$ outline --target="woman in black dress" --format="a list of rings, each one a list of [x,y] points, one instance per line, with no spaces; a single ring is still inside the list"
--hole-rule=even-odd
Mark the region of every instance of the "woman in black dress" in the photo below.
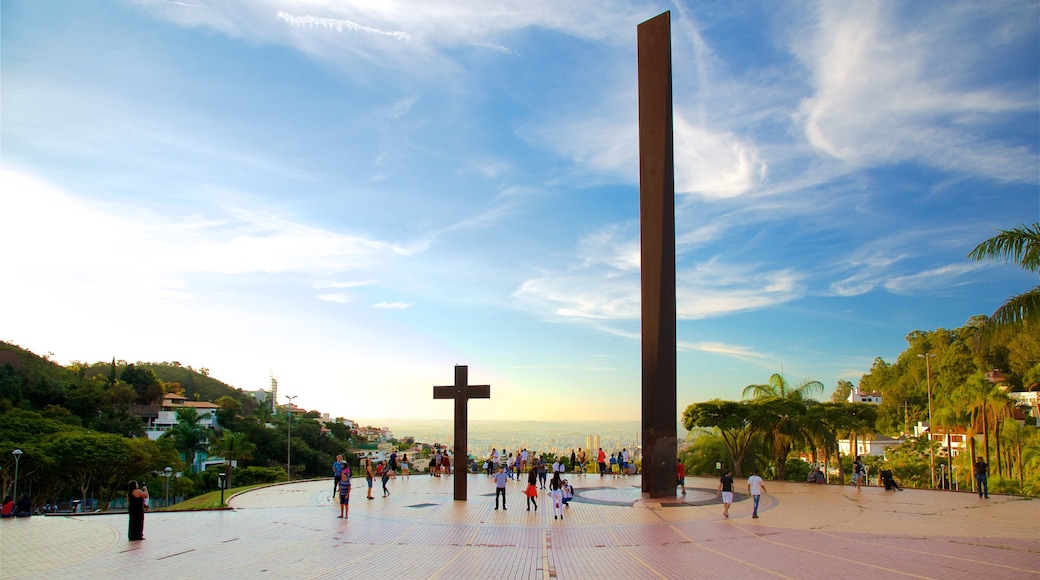
[[[129,528],[128,537],[130,541],[139,541],[145,539],[143,535],[144,519],[144,508],[148,495],[146,485],[142,482],[139,488],[137,481],[131,480],[128,485],[128,498]]]

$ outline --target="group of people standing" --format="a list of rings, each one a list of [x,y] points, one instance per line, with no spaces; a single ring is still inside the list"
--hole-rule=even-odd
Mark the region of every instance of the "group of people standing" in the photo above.
[[[574,490],[572,485],[562,477],[564,470],[561,462],[555,461],[553,467],[553,475],[549,483],[549,495],[554,519],[563,519],[564,515],[563,509],[574,498]],[[527,473],[527,484],[523,491],[527,499],[526,508],[528,512],[533,507],[537,513],[538,507],[539,489],[545,489],[545,479],[544,458],[540,462],[543,468],[539,469],[539,460],[537,457],[533,466]],[[497,472],[491,475],[495,485],[495,510],[499,510],[499,498],[501,498],[501,509],[507,510],[506,499],[507,482],[513,478],[506,472],[506,464],[499,464]],[[516,480],[521,481],[518,473]]]

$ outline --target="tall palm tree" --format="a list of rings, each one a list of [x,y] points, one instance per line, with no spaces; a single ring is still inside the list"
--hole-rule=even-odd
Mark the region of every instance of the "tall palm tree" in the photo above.
[[[745,398],[749,396],[756,400],[776,400],[774,412],[766,414],[769,425],[763,425],[764,429],[769,432],[775,458],[777,478],[783,480],[786,475],[786,460],[796,440],[808,440],[803,420],[807,406],[812,401],[811,394],[824,391],[824,385],[818,381],[807,380],[797,387],[791,386],[780,373],[774,373],[767,384],[749,385],[744,389],[742,394]]]
[[[245,433],[235,432],[225,430],[221,437],[214,441],[210,448],[213,453],[225,459],[225,472],[227,480],[227,486],[231,488],[231,462],[252,458],[252,454],[256,449],[256,445],[248,441]]]
[[[207,450],[210,433],[208,429],[200,425],[201,417],[193,407],[186,407],[177,410],[176,415],[179,423],[163,433],[162,437],[172,439],[174,447],[183,454],[190,468],[194,468],[196,453]]]
[[[967,256],[974,261],[993,260],[1013,261],[1030,272],[1040,272],[1040,222],[1007,230],[999,230],[997,235],[977,245]],[[1007,299],[990,317],[983,330],[996,331],[1028,321],[1040,321],[1040,284],[1032,289]]]
[[[792,386],[780,373],[774,373],[770,378],[767,384],[749,385],[743,390],[742,395],[746,399],[750,394],[753,399],[778,398],[790,399],[803,402],[809,400],[813,394],[823,392],[824,386],[821,382],[813,380],[807,380],[797,387]]]

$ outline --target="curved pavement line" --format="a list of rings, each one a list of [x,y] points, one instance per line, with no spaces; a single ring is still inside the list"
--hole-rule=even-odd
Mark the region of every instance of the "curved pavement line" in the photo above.
[[[610,534],[616,546],[625,552],[630,557],[652,573],[657,577],[666,580],[668,580],[668,577],[660,572],[647,562],[636,554],[625,545],[617,535],[616,530],[612,528],[610,530]]]
[[[785,548],[807,552],[819,556],[834,559],[853,564],[869,567],[895,575],[932,580],[932,577],[920,575],[896,569],[878,565],[862,560],[857,560],[805,548],[791,544],[787,544],[771,540],[760,534],[755,534],[738,524],[734,523],[734,527],[746,533],[749,537],[754,537],[764,542]]]
[[[684,538],[692,545],[698,548],[750,567],[767,574],[788,580],[798,580],[794,578],[758,565],[752,562],[741,559],[727,553],[710,548],[696,541],[688,536],[674,525],[669,527],[679,535]]]
[[[918,554],[922,554],[934,557],[938,557],[988,566],[992,566],[1004,568],[1015,571],[1035,575],[1040,575],[1040,571],[1007,565],[991,561],[986,561],[920,550],[878,542],[872,542],[855,538],[843,537],[827,532],[816,530],[805,530],[817,534],[829,536],[844,542],[849,541],[874,546],[878,546],[887,549],[893,549]]]
[[[329,572],[324,572],[320,574],[309,577],[314,578],[326,577],[340,573],[361,561],[369,559],[382,553],[397,545],[403,538],[419,527],[419,524],[414,524],[381,547],[373,549],[361,556],[345,562],[340,566]],[[342,531],[337,529],[335,533],[339,533]]]
[[[472,547],[475,540],[481,529],[477,528],[472,531],[470,536],[461,549],[457,550],[455,554],[449,559],[438,569],[429,576],[430,579],[438,578],[455,562]]]
[[[0,577],[15,576],[7,570],[12,567],[24,573],[42,574],[53,570],[87,561],[103,553],[114,549],[119,542],[121,532],[101,518],[93,518],[62,516],[35,516],[28,518],[5,519],[0,527],[0,537],[2,537],[3,557],[0,561]],[[83,533],[84,527],[91,528],[87,533]]]

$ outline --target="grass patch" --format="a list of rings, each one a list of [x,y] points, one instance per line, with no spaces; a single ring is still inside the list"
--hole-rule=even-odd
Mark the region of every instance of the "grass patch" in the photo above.
[[[150,510],[155,512],[168,511],[201,510],[219,509],[226,506],[226,503],[221,505],[221,491],[217,490],[193,497],[184,501],[168,507]],[[231,488],[224,491],[224,497],[225,501],[235,494],[257,488],[272,485],[265,483]]]

